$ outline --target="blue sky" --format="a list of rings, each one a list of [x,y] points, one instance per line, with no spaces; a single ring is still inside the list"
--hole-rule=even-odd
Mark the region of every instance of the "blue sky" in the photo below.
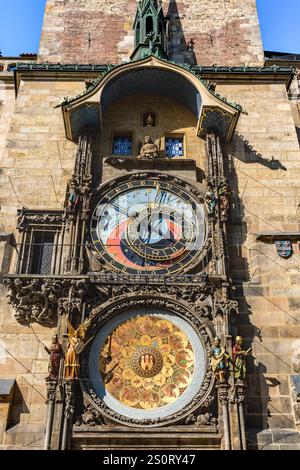
[[[27,52],[37,52],[41,30],[44,11],[46,0],[0,0],[0,50],[3,55],[16,55]],[[257,0],[258,10],[259,14],[264,45],[265,50],[269,50],[296,53],[300,53],[299,27],[300,21],[300,0],[289,0],[288,2],[284,0]]]

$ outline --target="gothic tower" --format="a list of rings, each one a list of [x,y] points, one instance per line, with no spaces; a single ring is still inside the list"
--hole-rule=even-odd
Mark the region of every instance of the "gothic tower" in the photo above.
[[[265,447],[300,446],[298,395],[300,294],[296,287],[299,277],[299,241],[300,151],[288,93],[295,73],[289,65],[270,65],[264,59],[255,0],[152,1],[48,0],[38,57],[20,61],[5,76],[9,85],[0,124],[7,131],[1,159],[1,208],[0,261],[2,269],[0,332],[0,409],[1,413],[0,444],[3,448],[86,449],[225,449],[240,450]]]
[[[136,15],[142,14],[141,9],[148,8],[164,14],[168,37],[168,47],[170,60],[180,63],[211,65],[215,64],[227,66],[250,65],[256,66],[263,65],[264,60],[255,0],[240,1],[232,0],[209,0],[176,2],[176,0],[146,2],[133,0],[119,0],[113,3],[107,0],[95,0],[88,2],[81,0],[47,0],[46,9],[39,54],[39,61],[70,63],[118,63],[128,60],[131,55],[136,43],[133,24]],[[162,16],[160,22],[163,23]]]

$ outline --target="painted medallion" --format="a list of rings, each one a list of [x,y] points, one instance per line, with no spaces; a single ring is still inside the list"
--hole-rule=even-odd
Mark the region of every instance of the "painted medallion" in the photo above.
[[[100,352],[99,365],[100,371],[106,390],[115,398],[123,404],[132,408],[148,410],[159,408],[175,402],[188,388],[193,378],[195,363],[195,357],[193,349],[185,332],[169,320],[154,316],[139,316],[130,319],[116,327],[107,338]]]

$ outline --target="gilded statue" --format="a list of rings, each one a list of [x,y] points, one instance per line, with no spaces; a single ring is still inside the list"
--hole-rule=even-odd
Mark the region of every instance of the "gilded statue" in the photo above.
[[[214,343],[212,349],[211,368],[218,382],[222,383],[226,382],[226,378],[228,369],[228,360],[231,358],[223,346],[221,346],[221,341],[219,337],[214,337]]]
[[[77,380],[79,377],[79,372],[80,366],[79,357],[85,346],[85,340],[86,332],[90,324],[90,320],[86,320],[83,324],[80,324],[76,331],[68,320],[68,335],[69,337],[68,344],[65,356],[65,380]]]
[[[138,158],[141,158],[154,159],[159,157],[157,145],[153,142],[150,136],[145,136],[143,144],[141,148],[140,153]]]
[[[243,350],[242,348],[242,344],[243,340],[241,336],[237,336],[236,338],[236,342],[232,350],[233,367],[234,373],[234,379],[237,380],[245,380],[246,376],[246,356],[250,354],[251,352],[251,348],[246,349],[248,350]]]

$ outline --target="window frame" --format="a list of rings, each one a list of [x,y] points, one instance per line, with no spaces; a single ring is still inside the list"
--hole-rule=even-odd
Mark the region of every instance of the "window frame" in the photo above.
[[[18,211],[18,223],[17,228],[21,233],[17,247],[16,273],[23,275],[41,275],[45,276],[59,274],[63,272],[64,260],[63,261],[64,251],[64,242],[65,228],[63,211],[39,211],[22,209]],[[34,248],[35,244],[34,239],[37,234],[48,233],[53,233],[53,245],[50,272],[46,273],[37,272],[33,272],[34,252]]]
[[[112,156],[127,157],[132,157],[134,153],[134,134],[132,130],[113,130],[111,136],[111,141],[110,146],[111,154]],[[130,137],[131,139],[131,154],[114,153],[114,142],[116,137]]]
[[[186,155],[186,134],[184,133],[175,133],[169,132],[171,133],[165,133],[164,137],[163,138],[163,146],[165,154],[165,157],[168,159],[180,159],[187,158]],[[169,156],[167,155],[166,142],[167,139],[182,139],[183,147],[183,155],[181,156],[176,155],[174,156]]]

